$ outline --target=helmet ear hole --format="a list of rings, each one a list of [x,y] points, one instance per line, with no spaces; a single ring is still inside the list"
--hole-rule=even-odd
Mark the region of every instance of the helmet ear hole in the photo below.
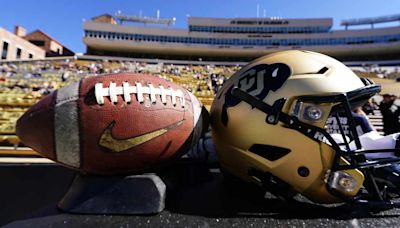
[[[291,150],[286,148],[278,147],[269,145],[253,144],[248,150],[248,151],[258,155],[270,161],[274,161],[279,159],[290,153]]]

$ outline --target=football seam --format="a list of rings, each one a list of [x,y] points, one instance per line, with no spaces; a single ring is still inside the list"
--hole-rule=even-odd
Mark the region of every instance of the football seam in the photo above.
[[[84,147],[83,142],[84,142],[83,138],[84,134],[81,133],[83,128],[83,125],[81,121],[82,120],[82,116],[81,105],[83,104],[79,98],[76,103],[77,107],[77,111],[78,115],[77,114],[78,119],[78,123],[79,145],[79,152],[80,162],[79,167],[81,170],[83,166],[85,161],[84,162],[83,149]],[[82,88],[83,84],[81,80],[79,83],[78,93],[78,97],[81,97]]]
[[[56,106],[60,106],[64,104],[69,102],[78,100],[79,98],[79,96],[69,96],[71,97],[67,97],[63,99],[57,101],[59,102],[56,102]]]

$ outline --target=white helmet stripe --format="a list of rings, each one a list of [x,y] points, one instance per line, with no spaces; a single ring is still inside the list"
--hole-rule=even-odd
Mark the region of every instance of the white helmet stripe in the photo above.
[[[192,93],[188,92],[187,92],[189,95],[191,100],[193,111],[193,126],[197,126],[196,125],[199,119],[201,114],[202,106],[198,100]]]
[[[62,88],[58,90],[57,95],[55,109],[54,128],[55,126],[55,145],[57,160],[65,164],[76,168],[80,167],[80,148],[78,114],[79,116],[78,109],[79,87],[80,83],[78,82]]]

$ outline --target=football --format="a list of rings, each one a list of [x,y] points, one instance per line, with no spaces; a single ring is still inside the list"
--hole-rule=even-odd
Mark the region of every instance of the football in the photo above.
[[[17,122],[16,131],[22,142],[44,156],[61,164],[85,173],[100,174],[116,174],[145,172],[165,165],[175,158],[181,156],[197,142],[208,126],[208,113],[195,96],[180,86],[152,75],[132,73],[119,73],[87,77],[78,82],[62,88],[53,92],[31,107]]]

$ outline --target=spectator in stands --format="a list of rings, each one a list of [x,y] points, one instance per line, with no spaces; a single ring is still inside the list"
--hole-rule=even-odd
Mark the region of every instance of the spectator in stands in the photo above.
[[[363,111],[361,107],[357,107],[359,108],[354,109],[352,113],[356,126],[356,130],[358,135],[359,136],[364,134],[375,130],[371,123],[369,121],[367,116]],[[327,121],[325,127],[328,133],[332,135],[341,134],[340,127],[338,122],[336,116],[330,116]],[[343,113],[339,113],[338,115],[341,126],[344,133],[348,138],[348,142],[352,141],[353,137],[350,128],[348,117]]]
[[[384,132],[386,136],[400,131],[399,122],[399,115],[400,111],[398,106],[394,104],[396,97],[393,95],[387,94],[383,94],[383,99],[379,106],[379,108],[383,117]]]
[[[63,74],[62,72],[61,78],[62,82],[66,82],[67,81],[69,77],[69,73],[68,72],[64,72]]]
[[[221,75],[218,76],[217,81],[217,86],[215,94],[217,93],[217,92],[222,86],[226,80],[226,77],[225,76],[221,74]]]
[[[218,88],[217,84],[218,80],[217,79],[217,75],[213,73],[212,75],[211,73],[211,81],[212,85],[211,86],[215,94],[216,94]]]
[[[371,98],[367,103],[362,106],[363,113],[364,111],[366,115],[374,115],[374,111],[378,109],[379,109],[379,107],[373,98]]]
[[[375,130],[373,126],[370,122],[367,115],[363,110],[362,107],[357,107],[357,108],[353,110],[352,114],[356,124],[356,128],[358,135],[362,135],[364,134]]]

